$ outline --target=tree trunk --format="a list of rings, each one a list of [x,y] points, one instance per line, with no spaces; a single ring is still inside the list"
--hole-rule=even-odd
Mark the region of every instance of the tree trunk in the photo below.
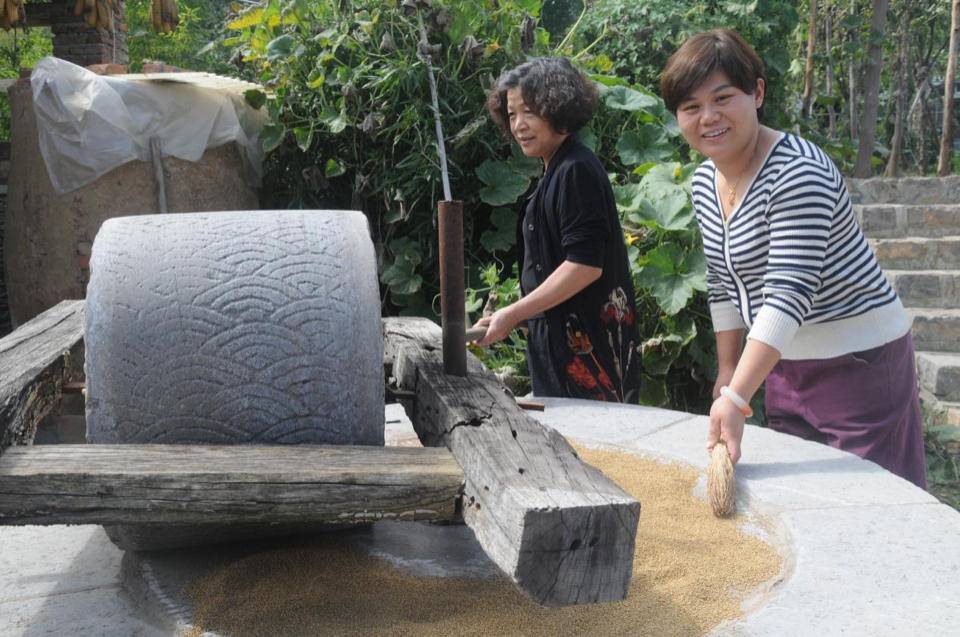
[[[809,0],[808,33],[805,70],[804,77],[804,86],[801,115],[806,118],[810,118],[812,114],[813,88],[814,74],[814,57],[816,42],[816,32],[817,0]]]
[[[943,120],[938,167],[937,172],[938,176],[945,176],[951,173],[952,163],[954,104],[954,85],[956,72],[957,50],[957,38],[960,31],[960,0],[953,0],[951,14],[951,29],[948,59],[944,89],[944,97]]]
[[[899,27],[897,76],[898,84],[895,111],[894,129],[891,142],[891,149],[884,175],[889,178],[899,176],[899,168],[903,139],[907,87],[908,49],[909,45],[908,38],[911,13],[909,4],[905,4],[900,20]]]
[[[888,0],[873,0],[873,17],[871,25],[871,32],[869,52],[869,65],[864,88],[864,106],[859,128],[860,134],[857,160],[854,170],[854,177],[869,177],[871,173],[871,159],[874,147],[877,119],[879,88],[882,57],[882,39],[886,28]]]
[[[851,54],[848,69],[848,108],[850,123],[850,133],[853,140],[857,139],[859,135],[858,126],[858,118],[857,114],[858,110],[857,79],[858,72],[855,54]],[[853,44],[852,51],[857,51],[859,36],[856,28],[850,30],[849,35],[850,39]],[[850,12],[851,16],[857,15],[857,0],[852,0]]]
[[[916,142],[916,162],[918,171],[921,175],[926,173],[927,153],[926,147],[927,135],[926,99],[930,90],[929,75],[927,74],[919,78],[913,101],[907,116],[908,120],[911,124],[912,137]]]
[[[829,3],[825,12],[825,47],[826,63],[825,76],[826,84],[825,89],[828,96],[833,98],[834,80],[832,46],[832,11]],[[828,120],[828,139],[832,140],[836,140],[836,111],[834,103],[830,102],[827,106]]]

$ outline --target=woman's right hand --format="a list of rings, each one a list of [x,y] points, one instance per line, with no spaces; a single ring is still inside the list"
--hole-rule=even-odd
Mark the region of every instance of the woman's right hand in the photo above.
[[[505,339],[518,322],[514,317],[512,304],[495,312],[489,317],[484,317],[477,321],[474,327],[486,327],[487,331],[483,338],[475,343],[481,347],[487,347],[498,341]]]
[[[738,407],[728,398],[720,397],[713,402],[710,412],[710,421],[707,444],[708,453],[711,453],[715,444],[725,443],[733,465],[737,463],[741,455],[741,442],[743,437],[745,417]]]

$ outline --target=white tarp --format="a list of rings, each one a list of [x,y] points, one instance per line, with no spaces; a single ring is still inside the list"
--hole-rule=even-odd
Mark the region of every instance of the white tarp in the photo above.
[[[237,143],[250,184],[259,186],[262,175],[262,152],[258,137],[266,117],[263,109],[255,110],[247,104],[243,96],[234,92],[200,87],[186,83],[136,81],[97,74],[58,58],[46,57],[35,65],[30,79],[39,134],[39,147],[55,189],[61,194],[87,185],[114,168],[133,160],[151,161],[150,140],[155,137],[159,139],[163,154],[189,161],[198,161],[205,150],[231,142]]]

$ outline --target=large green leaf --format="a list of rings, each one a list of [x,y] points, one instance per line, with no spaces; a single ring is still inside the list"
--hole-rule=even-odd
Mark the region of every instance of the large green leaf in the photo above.
[[[484,248],[491,253],[508,250],[514,245],[516,238],[516,214],[512,209],[500,207],[493,210],[491,214],[491,220],[494,227],[482,233],[480,241]]]
[[[314,130],[312,126],[308,127],[295,127],[293,131],[296,142],[301,151],[306,152],[310,147],[312,143]]]
[[[390,242],[388,247],[390,251],[396,259],[403,259],[413,264],[419,264],[422,260],[422,255],[419,243],[410,237],[400,237]]]
[[[675,244],[663,244],[646,254],[644,258],[645,263],[640,270],[638,282],[641,286],[650,290],[662,310],[671,317],[685,307],[696,291],[706,291],[705,262],[702,252],[694,251],[685,256]]]
[[[639,399],[641,404],[652,406],[666,406],[668,402],[668,397],[665,380],[659,378],[655,378],[644,374],[641,379],[640,394]]]
[[[621,160],[625,165],[630,166],[651,162],[658,162],[668,158],[673,154],[673,150],[667,143],[667,135],[661,126],[654,124],[645,124],[635,131],[629,130],[623,133],[616,144],[616,148]]]
[[[520,175],[531,178],[539,177],[543,171],[543,166],[540,160],[536,158],[528,157],[520,153],[516,153],[506,161],[507,168]]]
[[[644,176],[641,182],[643,188],[650,196],[655,198],[668,195],[674,191],[677,186],[681,184],[684,173],[680,163],[676,162],[668,162],[656,166],[647,172]]]
[[[387,285],[393,294],[404,295],[413,294],[419,290],[423,282],[422,276],[418,274],[414,271],[415,264],[409,260],[402,258],[398,258],[391,266],[385,269],[381,276],[382,282]]]
[[[636,211],[629,217],[632,221],[661,228],[670,231],[680,231],[693,229],[695,221],[694,212],[687,193],[679,186],[673,190],[655,199],[648,196],[641,196]]]
[[[607,106],[615,109],[629,111],[637,111],[652,108],[657,105],[658,100],[655,96],[624,86],[615,86],[607,92],[604,99]]]
[[[539,16],[542,4],[542,0],[514,0],[515,4],[526,12],[535,17]]]
[[[656,375],[665,375],[687,345],[697,336],[697,330],[694,321],[688,316],[683,316],[677,319],[668,318],[664,322],[670,331],[646,340],[642,345],[642,354],[643,368],[646,373]]]
[[[486,186],[479,191],[480,199],[491,206],[502,206],[514,203],[527,189],[529,185],[529,178],[518,174],[504,161],[494,161],[488,159],[476,169],[476,175]]]
[[[589,127],[584,127],[576,133],[577,138],[581,143],[592,151],[596,153],[600,141],[595,132]]]
[[[338,134],[344,130],[348,126],[349,122],[342,113],[335,112],[331,110],[326,110],[321,113],[321,121],[327,126],[331,133]]]
[[[289,35],[282,35],[269,42],[266,47],[268,60],[275,60],[289,57],[293,54],[296,43],[295,37]]]
[[[617,207],[621,213],[627,213],[636,212],[640,207],[643,197],[639,183],[627,183],[620,185],[613,185],[613,190]]]
[[[265,93],[257,89],[251,89],[244,92],[244,98],[248,105],[257,110],[261,108],[266,102],[267,97]]]
[[[261,129],[260,138],[264,152],[269,152],[275,148],[281,143],[286,132],[285,128],[281,125],[277,124],[268,124]]]

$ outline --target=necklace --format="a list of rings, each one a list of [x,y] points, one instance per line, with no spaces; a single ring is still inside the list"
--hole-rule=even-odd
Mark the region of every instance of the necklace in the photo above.
[[[727,186],[728,192],[728,197],[727,201],[728,205],[728,208],[732,208],[734,206],[736,199],[736,190],[742,178],[744,173],[741,173],[740,177],[739,177],[731,188],[728,182]]]
[[[728,191],[727,202],[728,208],[732,209],[736,202],[736,194],[739,184],[745,175],[751,172],[750,169],[757,154],[757,151],[760,145],[760,140],[758,135],[757,143],[754,146],[747,163],[742,172],[731,187],[725,175],[724,178],[725,184]]]

